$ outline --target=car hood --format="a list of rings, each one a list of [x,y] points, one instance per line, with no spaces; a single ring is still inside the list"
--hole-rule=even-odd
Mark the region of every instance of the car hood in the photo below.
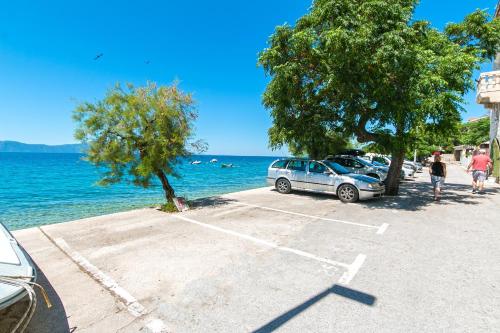
[[[375,178],[364,175],[354,174],[350,173],[352,174],[348,174],[346,175],[354,179],[362,181],[369,183],[376,183],[380,181],[376,179]]]

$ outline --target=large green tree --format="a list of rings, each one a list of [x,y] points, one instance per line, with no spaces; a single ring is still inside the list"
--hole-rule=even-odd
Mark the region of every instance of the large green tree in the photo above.
[[[151,186],[153,178],[158,178],[162,185],[168,203],[172,203],[175,193],[167,176],[180,177],[176,172],[175,166],[194,152],[202,151],[206,146],[202,141],[191,141],[193,134],[193,124],[197,116],[192,97],[178,89],[176,84],[169,86],[158,86],[152,82],[145,86],[137,88],[130,84],[125,88],[119,85],[109,90],[104,98],[94,103],[83,103],[75,109],[73,117],[77,124],[75,137],[88,145],[86,160],[101,168],[102,176],[99,184],[106,185],[124,180],[146,188]]]
[[[384,147],[393,155],[387,183],[387,194],[398,194],[399,175],[405,153],[410,145],[417,139],[415,128],[425,126],[430,131],[445,132],[454,127],[460,118],[462,96],[473,87],[472,75],[479,63],[493,57],[499,43],[500,25],[498,20],[491,21],[486,13],[479,10],[466,17],[463,23],[448,25],[444,32],[436,30],[427,22],[412,19],[417,0],[315,0],[309,12],[292,25],[278,26],[269,40],[269,46],[259,56],[259,63],[271,78],[263,97],[263,104],[271,111],[273,125],[269,132],[271,147],[298,142],[314,150],[315,143],[303,133],[310,133],[319,141],[325,137],[324,133],[344,133],[348,136],[354,134],[359,142],[371,142]]]

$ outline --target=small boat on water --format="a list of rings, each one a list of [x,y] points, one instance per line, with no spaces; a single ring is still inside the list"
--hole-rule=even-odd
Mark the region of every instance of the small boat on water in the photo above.
[[[30,303],[22,322],[18,324],[18,328],[26,327],[35,310],[36,304],[33,303],[34,292],[32,286],[36,279],[36,271],[32,262],[29,257],[18,243],[14,237],[0,221],[0,310],[4,309],[18,302],[26,296],[30,298]]]
[[[202,162],[198,160],[191,162],[191,164],[196,165],[203,163]]]
[[[211,163],[217,163],[218,161],[218,160],[214,158],[215,159],[211,159],[210,162]]]
[[[233,164],[231,163],[225,164],[227,163],[222,163],[221,166],[223,168],[232,168],[233,166]]]

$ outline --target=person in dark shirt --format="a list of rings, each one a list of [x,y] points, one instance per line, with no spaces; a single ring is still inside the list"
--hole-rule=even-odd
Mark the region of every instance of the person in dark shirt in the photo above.
[[[434,155],[434,162],[431,163],[429,167],[429,171],[431,178],[431,182],[433,186],[434,194],[434,200],[439,201],[441,194],[441,189],[444,184],[445,179],[447,174],[446,165],[445,163],[441,162],[441,155]]]

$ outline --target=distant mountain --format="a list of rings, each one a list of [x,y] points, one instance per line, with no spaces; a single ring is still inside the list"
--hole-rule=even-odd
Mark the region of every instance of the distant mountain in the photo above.
[[[50,145],[38,144],[29,144],[13,141],[0,141],[0,152],[11,152],[34,153],[81,153],[85,149],[85,145],[79,144]]]

